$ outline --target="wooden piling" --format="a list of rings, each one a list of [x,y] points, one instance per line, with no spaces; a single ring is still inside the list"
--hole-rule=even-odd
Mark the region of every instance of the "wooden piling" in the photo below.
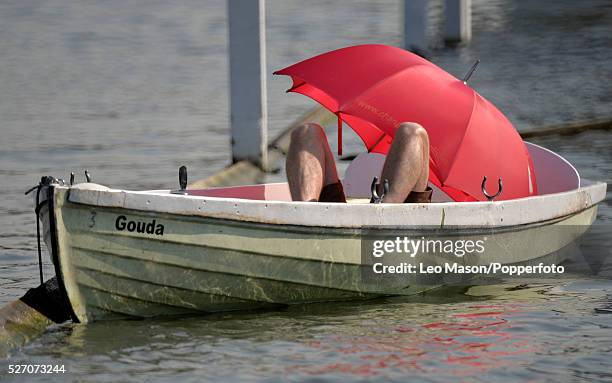
[[[428,5],[428,0],[404,0],[404,48],[417,53],[422,53],[427,50],[427,33]]]
[[[445,16],[444,39],[447,44],[455,44],[467,42],[471,39],[472,32],[471,19],[471,0],[445,0]]]
[[[603,130],[608,130],[612,129],[612,118],[607,119],[600,119],[590,120],[565,124],[553,125],[523,132],[520,133],[522,138],[534,138],[555,135],[572,135],[581,133],[586,131]]]
[[[265,10],[265,0],[228,0],[229,38],[230,88],[230,112],[232,156],[235,163],[245,160],[263,168],[267,168],[267,106],[266,77]]]
[[[210,187],[242,185],[258,183],[262,181],[266,171],[246,160],[242,160],[231,165],[212,176],[196,181],[188,186],[192,189],[200,189]],[[334,120],[335,115],[320,106],[306,113],[287,128],[268,145],[268,162],[270,167],[274,167],[283,158],[289,147],[291,131],[296,127],[307,122],[313,122],[324,126]]]

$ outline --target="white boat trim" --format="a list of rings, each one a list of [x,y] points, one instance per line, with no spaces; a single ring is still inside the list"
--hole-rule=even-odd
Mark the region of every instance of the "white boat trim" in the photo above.
[[[280,225],[288,225],[351,228],[432,226],[443,227],[464,226],[489,228],[522,225],[556,219],[577,213],[595,205],[605,199],[607,184],[600,182],[588,182],[582,181],[583,186],[578,189],[570,191],[511,200],[487,202],[461,202],[418,204],[350,204],[270,201],[227,198],[176,195],[166,191],[130,191],[102,188],[92,191],[92,183],[85,187],[75,186],[70,189],[68,200],[74,203],[96,206],[193,216],[197,216]]]

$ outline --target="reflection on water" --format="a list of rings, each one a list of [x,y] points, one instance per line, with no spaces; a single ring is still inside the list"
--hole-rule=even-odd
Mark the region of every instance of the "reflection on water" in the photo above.
[[[471,381],[534,379],[566,380],[578,377],[604,378],[608,374],[606,353],[611,340],[610,315],[576,309],[576,300],[583,306],[610,304],[605,293],[612,293],[612,285],[609,281],[577,282],[564,285],[533,285],[529,287],[501,286],[475,287],[462,292],[449,290],[427,297],[397,298],[358,303],[317,304],[290,308],[282,311],[220,314],[203,317],[112,322],[57,327],[9,359],[13,363],[34,359],[46,363],[65,363],[73,378],[83,377],[90,381],[111,381],[118,375],[135,381],[142,372],[161,380],[169,379],[192,381],[210,380],[252,381],[268,377],[307,380],[321,378],[340,381],[348,379],[384,378],[393,381],[405,381],[406,376],[433,381],[456,379]]]
[[[96,382],[143,381],[145,372],[161,381],[247,381],[251,380],[334,381],[373,379],[451,381],[612,379],[609,363],[612,286],[607,258],[611,247],[612,192],[599,209],[598,223],[582,244],[588,267],[598,269],[602,278],[574,279],[541,285],[479,287],[467,291],[445,290],[434,295],[356,303],[319,304],[276,311],[222,314],[204,317],[115,322],[58,326],[0,363],[1,375],[9,363],[65,363],[71,379]],[[35,225],[30,202],[22,193],[44,173],[66,178],[71,170],[89,169],[97,182],[127,189],[175,188],[176,167],[186,163],[192,177],[205,177],[229,161],[225,1],[136,2],[106,1],[72,2],[52,0],[43,2],[4,1],[0,3],[0,111],[1,119],[0,157],[0,305],[18,297],[37,280]],[[467,46],[444,50],[440,45],[441,1],[432,1],[429,36],[434,44],[429,58],[453,74],[461,77],[477,57],[483,62],[470,84],[497,105],[521,131],[557,122],[609,117],[612,110],[612,39],[612,6],[608,0],[537,2],[525,0],[473,0],[473,42]],[[360,43],[401,44],[401,0],[309,2],[309,13],[301,1],[267,0],[268,72],[329,49]],[[533,141],[566,156],[586,178],[612,182],[612,133],[592,132],[575,136],[540,138]],[[268,77],[271,137],[314,104],[300,95],[286,95],[287,79]],[[347,128],[345,146],[348,153],[364,149]],[[64,381],[66,376],[27,376],[27,380]],[[3,380],[24,381],[24,376],[2,376]],[[52,275],[47,263],[44,275]]]

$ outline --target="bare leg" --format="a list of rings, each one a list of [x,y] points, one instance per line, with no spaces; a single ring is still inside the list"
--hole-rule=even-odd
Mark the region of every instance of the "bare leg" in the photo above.
[[[390,189],[384,198],[384,202],[389,203],[403,203],[411,191],[417,191],[421,192],[426,190],[429,173],[429,141],[427,133],[420,124],[404,122],[399,126],[384,164],[381,179],[389,179]]]
[[[312,123],[307,123],[294,129],[291,135],[291,141],[286,161],[286,167],[287,177],[292,198],[295,201],[317,201],[321,192],[322,187],[330,184],[335,183],[339,180],[333,156],[324,131],[320,125]]]

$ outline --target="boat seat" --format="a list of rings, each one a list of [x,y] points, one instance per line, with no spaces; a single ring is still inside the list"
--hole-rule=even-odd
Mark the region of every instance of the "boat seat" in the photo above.
[[[342,182],[347,199],[369,199],[371,196],[371,184],[374,177],[380,177],[386,156],[378,153],[360,153],[351,163],[348,167],[344,175]],[[453,202],[451,198],[434,185],[429,182],[429,186],[433,189],[432,202]]]

